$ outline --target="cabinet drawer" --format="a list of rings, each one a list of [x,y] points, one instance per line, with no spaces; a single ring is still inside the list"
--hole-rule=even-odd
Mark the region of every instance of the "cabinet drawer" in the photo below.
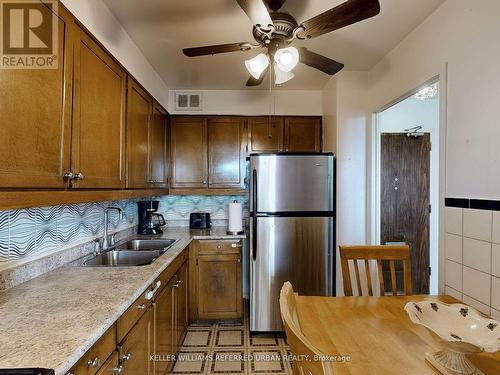
[[[77,375],[94,375],[100,369],[111,354],[115,350],[116,344],[116,327],[113,325],[94,345],[79,361],[71,371],[70,373]]]
[[[118,342],[121,342],[126,335],[147,309],[151,304],[151,300],[146,299],[146,292],[144,292],[125,312],[118,320],[117,325],[118,338]]]
[[[95,375],[115,375],[119,374],[120,369],[119,364],[119,357],[118,352],[115,351],[111,356],[99,370],[97,374]]]
[[[224,253],[240,253],[242,245],[242,240],[199,240],[198,243],[198,254]]]

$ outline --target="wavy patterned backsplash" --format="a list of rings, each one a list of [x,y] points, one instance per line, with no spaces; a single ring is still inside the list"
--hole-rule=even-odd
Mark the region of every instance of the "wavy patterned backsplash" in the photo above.
[[[166,221],[168,226],[173,226],[180,227],[189,226],[189,216],[191,212],[206,212],[210,213],[212,224],[214,226],[226,226],[228,223],[228,204],[235,200],[243,204],[243,217],[248,218],[248,200],[246,196],[164,196],[159,198],[160,202],[159,212],[164,215]]]
[[[123,200],[125,201],[101,202],[93,203],[0,211],[0,262],[22,259],[50,253],[91,241],[103,234],[103,211],[108,206],[118,206],[125,212],[121,221],[113,211],[110,215],[113,231],[120,231],[137,225],[137,207],[134,200]],[[165,217],[168,226],[189,226],[189,213],[194,212],[210,212],[213,226],[222,226],[227,225],[227,207],[230,202],[237,200],[247,206],[247,198],[243,196],[165,196],[156,198],[160,201],[160,211]],[[244,217],[248,217],[248,211],[245,207]]]

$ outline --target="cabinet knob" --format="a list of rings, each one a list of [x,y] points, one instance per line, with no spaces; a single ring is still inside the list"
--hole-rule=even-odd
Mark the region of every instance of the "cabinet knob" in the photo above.
[[[90,366],[88,367],[97,368],[100,366],[101,362],[100,358],[98,357],[91,359],[86,363]]]
[[[84,179],[84,175],[80,172],[79,172],[75,174],[74,173],[73,179],[79,181],[77,180],[82,180]]]
[[[67,172],[63,175],[63,179],[66,180],[73,180],[75,175],[74,174],[73,172]]]
[[[113,374],[118,375],[124,374],[123,373],[124,369],[122,365],[118,366],[118,367],[113,369]]]
[[[145,310],[146,309],[146,305],[144,304],[140,304],[142,305],[138,305],[137,308],[141,310]]]
[[[131,354],[130,352],[122,356],[122,360],[125,361],[129,361],[132,357],[132,352]]]

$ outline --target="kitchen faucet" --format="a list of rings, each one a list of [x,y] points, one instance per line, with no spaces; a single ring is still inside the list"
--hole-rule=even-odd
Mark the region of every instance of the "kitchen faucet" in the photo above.
[[[104,235],[102,244],[101,249],[101,251],[105,251],[109,249],[113,244],[111,243],[109,233],[108,235],[109,227],[109,211],[114,210],[116,210],[119,214],[119,219],[122,219],[123,215],[122,213],[122,209],[118,207],[107,207],[104,211]]]

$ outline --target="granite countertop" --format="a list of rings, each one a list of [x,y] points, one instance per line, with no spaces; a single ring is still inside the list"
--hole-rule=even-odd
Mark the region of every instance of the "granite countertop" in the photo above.
[[[161,237],[178,240],[169,250],[150,265],[137,267],[82,267],[72,264],[61,267],[8,290],[0,294],[0,368],[19,368],[38,367],[54,369],[56,375],[64,375],[81,357],[172,262],[193,239],[247,238],[245,235],[227,235],[225,227],[214,227],[209,230],[189,230],[189,228],[168,228]]]

